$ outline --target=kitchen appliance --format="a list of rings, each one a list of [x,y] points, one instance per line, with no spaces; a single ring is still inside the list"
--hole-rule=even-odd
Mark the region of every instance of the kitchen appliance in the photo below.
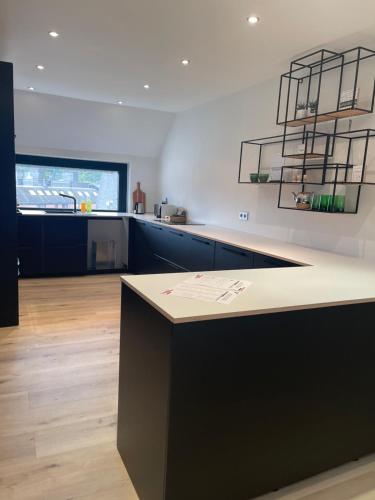
[[[311,210],[313,206],[314,193],[312,192],[301,192],[297,193],[293,192],[294,202],[295,200],[297,209],[306,210]]]
[[[96,241],[94,240],[92,243],[92,268],[96,270],[115,269],[116,246],[116,242],[114,240]]]
[[[158,204],[154,204],[154,215],[156,218],[160,218],[161,214],[160,216],[161,204],[156,203]]]
[[[172,216],[176,214],[177,211],[177,207],[175,205],[167,204],[161,204],[160,207],[160,218],[162,218],[162,219],[168,216]]]
[[[135,213],[138,214],[144,214],[145,212],[145,207],[143,202],[136,202],[135,205]]]

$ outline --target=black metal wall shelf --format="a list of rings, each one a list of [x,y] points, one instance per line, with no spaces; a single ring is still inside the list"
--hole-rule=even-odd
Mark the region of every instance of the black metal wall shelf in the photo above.
[[[368,110],[357,108],[350,108],[352,109],[337,111],[332,111],[325,113],[309,116],[303,118],[297,119],[293,119],[286,122],[281,122],[277,124],[282,125],[286,125],[290,127],[301,127],[307,125],[314,124],[314,122],[318,123],[327,122],[340,119],[347,119],[358,116],[362,115],[371,114],[374,110]]]
[[[288,72],[281,75],[278,99],[276,124],[286,127],[297,127],[309,125],[314,125],[314,131],[317,123],[348,118],[372,113],[374,109],[375,91],[375,82],[373,78],[370,85],[365,88],[364,98],[359,95],[359,87],[370,80],[361,78],[362,73],[370,58],[375,57],[375,51],[362,47],[357,47],[343,52],[334,52],[326,49],[322,49],[292,61]],[[297,105],[302,100],[307,106],[311,101],[315,101],[313,111],[307,116],[298,116]],[[331,80],[331,85],[336,91],[326,99],[322,95],[322,83],[328,76]],[[349,100],[344,103],[342,93],[343,85],[349,85]],[[330,105],[333,99],[337,104],[333,110]]]
[[[327,190],[326,185],[320,186],[323,188],[321,192],[310,192],[314,195],[312,198],[312,207],[308,210],[299,208],[290,204],[288,205],[283,198],[282,184],[280,184],[278,207],[285,210],[296,210],[300,212],[315,212],[326,214],[334,214],[339,215],[354,214],[358,213],[358,209],[362,186],[360,185],[352,185],[351,193],[348,191],[343,192],[343,191],[338,192],[337,188],[338,184],[333,184],[332,187]],[[303,192],[307,186],[315,185],[308,183],[301,183]],[[337,200],[340,199],[340,207],[338,209]],[[315,206],[315,198],[318,200],[316,208]],[[325,203],[323,207],[323,199],[325,199]],[[349,183],[345,186],[348,187]]]
[[[253,173],[271,173],[272,167],[272,163],[278,156],[280,160],[280,165],[273,167],[281,169],[283,158],[302,160],[306,163],[310,159],[325,159],[330,149],[333,155],[333,149],[329,147],[331,143],[329,134],[317,132],[314,134],[309,131],[300,131],[284,134],[242,141],[241,146],[239,167],[238,174],[238,183],[243,184],[251,184],[249,180],[244,180],[244,165],[251,164],[253,168],[249,168],[245,175],[249,179],[249,175]],[[298,146],[302,146],[303,152],[296,152],[287,154],[288,148],[291,144],[294,149]],[[314,152],[313,147],[321,141],[320,152]],[[279,183],[278,179],[267,183]],[[266,183],[254,183],[256,185]]]
[[[339,120],[349,119],[351,129],[351,118],[370,114],[374,112],[375,90],[375,51],[361,46],[341,52],[322,49],[291,61],[289,71],[281,75],[278,99],[276,124],[283,126],[283,134],[251,140],[242,141],[238,177],[238,183],[260,185],[279,185],[278,208],[293,210],[304,211],[326,213],[357,214],[362,186],[375,185],[375,150],[370,153],[370,147],[375,145],[375,129],[370,129],[348,130],[344,132],[338,131]],[[299,186],[305,195],[305,187],[314,188],[315,200],[330,198],[332,203],[331,207],[306,210],[306,204],[296,203],[292,207],[290,193],[294,186]],[[251,182],[249,175],[271,174],[268,182]],[[286,131],[288,127],[299,128],[303,130],[290,133]],[[309,106],[299,103],[301,96],[305,98]],[[323,130],[318,130],[317,125],[326,123]],[[329,84],[326,89],[324,84],[327,78]],[[285,202],[285,192],[290,192]],[[332,107],[332,99],[337,105]],[[293,163],[285,164],[289,159]]]

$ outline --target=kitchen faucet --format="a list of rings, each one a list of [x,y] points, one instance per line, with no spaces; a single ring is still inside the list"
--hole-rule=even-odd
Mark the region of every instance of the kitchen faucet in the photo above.
[[[60,192],[59,195],[65,198],[68,198],[73,200],[74,204],[74,206],[73,213],[77,213],[77,201],[75,197],[73,196],[67,195],[63,193]]]

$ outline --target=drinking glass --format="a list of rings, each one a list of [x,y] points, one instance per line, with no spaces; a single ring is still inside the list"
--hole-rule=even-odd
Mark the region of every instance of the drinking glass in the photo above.
[[[337,212],[344,212],[345,208],[345,196],[343,195],[335,195],[334,200],[334,211]]]

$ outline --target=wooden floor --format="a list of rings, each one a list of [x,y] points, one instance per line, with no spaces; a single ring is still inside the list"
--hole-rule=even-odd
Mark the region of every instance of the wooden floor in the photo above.
[[[20,282],[20,327],[0,329],[0,499],[53,500],[71,499],[134,500],[138,499],[115,447],[116,429],[119,338],[119,312],[120,284],[117,274],[73,278],[25,280]]]
[[[117,452],[115,444],[116,430],[120,288],[118,276],[114,275],[72,278],[25,280],[20,282],[21,322],[20,327],[0,329],[0,500],[72,500],[76,499],[107,500],[137,500],[137,496]],[[375,457],[370,457],[261,498],[283,500],[375,500]]]

